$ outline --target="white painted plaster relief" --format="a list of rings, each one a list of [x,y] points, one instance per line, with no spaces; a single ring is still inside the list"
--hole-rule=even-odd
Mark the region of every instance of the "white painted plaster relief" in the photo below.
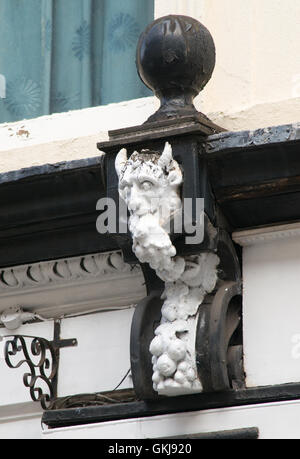
[[[116,274],[134,274],[139,270],[137,266],[133,268],[124,262],[120,252],[109,252],[105,253],[99,253],[65,259],[54,260],[7,268],[0,269],[0,293],[13,290],[32,288],[70,282],[75,282],[82,279],[90,279],[94,277],[109,280]]]
[[[0,269],[0,313],[8,309],[19,307],[47,318],[60,318],[64,316],[108,309],[130,307],[138,302],[146,293],[143,276],[139,265],[130,266],[124,262],[121,252],[116,251],[112,252],[97,253],[62,259],[45,261],[18,266],[7,267]],[[114,288],[110,289],[113,282]]]

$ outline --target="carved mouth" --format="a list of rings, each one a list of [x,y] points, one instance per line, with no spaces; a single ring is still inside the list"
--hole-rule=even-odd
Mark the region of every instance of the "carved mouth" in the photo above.
[[[150,213],[149,209],[140,209],[136,211],[135,210],[134,214],[140,217],[146,215]]]

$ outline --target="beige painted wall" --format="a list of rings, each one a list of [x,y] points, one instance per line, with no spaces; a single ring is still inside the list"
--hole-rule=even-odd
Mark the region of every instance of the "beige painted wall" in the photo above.
[[[190,15],[201,21],[211,32],[216,45],[217,61],[213,77],[201,96],[197,98],[197,107],[212,117],[216,121],[223,122],[228,129],[254,128],[299,121],[300,95],[300,2],[295,0],[156,0],[155,16],[159,17],[166,14],[185,14]]]

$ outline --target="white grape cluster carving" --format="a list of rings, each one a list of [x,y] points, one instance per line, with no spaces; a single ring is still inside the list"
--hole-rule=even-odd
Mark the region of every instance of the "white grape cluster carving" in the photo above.
[[[162,317],[160,325],[155,331],[155,337],[150,344],[150,351],[152,355],[153,373],[153,388],[161,394],[170,395],[178,395],[202,391],[202,386],[197,374],[195,350],[197,315],[200,306],[206,295],[213,290],[217,281],[217,266],[220,260],[214,253],[204,253],[199,255],[184,258],[185,270],[178,280],[172,283],[166,281],[163,296]]]

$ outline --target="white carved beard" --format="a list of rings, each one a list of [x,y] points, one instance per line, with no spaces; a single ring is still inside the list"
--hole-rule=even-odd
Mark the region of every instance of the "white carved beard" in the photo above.
[[[133,250],[140,262],[145,263],[149,263],[150,267],[155,270],[157,275],[164,281],[175,281],[180,278],[184,270],[185,264],[183,257],[175,257],[176,253],[176,249],[172,243],[168,233],[159,225],[157,216],[150,214],[139,217],[132,215],[129,220],[129,228],[133,238]]]

